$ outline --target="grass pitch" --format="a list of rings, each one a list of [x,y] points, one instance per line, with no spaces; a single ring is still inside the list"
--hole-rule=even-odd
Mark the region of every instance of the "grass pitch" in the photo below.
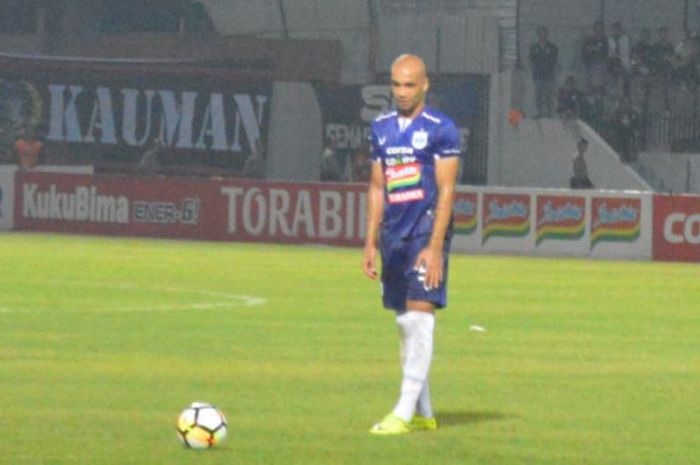
[[[368,428],[392,408],[399,386],[398,339],[392,313],[380,309],[378,286],[361,275],[359,250],[36,235],[0,235],[0,422],[0,465],[334,464],[515,464],[676,465],[696,463],[700,454],[700,270],[699,265],[469,256],[452,255],[450,275],[450,307],[438,316],[431,385],[440,431],[390,438],[370,437]],[[178,412],[195,399],[213,402],[228,414],[230,433],[222,448],[200,452],[187,450],[177,441],[174,426]],[[471,324],[485,327],[485,332],[470,331]]]

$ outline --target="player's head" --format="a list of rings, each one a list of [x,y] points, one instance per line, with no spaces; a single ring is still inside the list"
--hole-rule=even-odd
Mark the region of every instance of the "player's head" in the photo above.
[[[582,154],[587,150],[588,146],[588,140],[582,137],[578,140],[577,145],[578,151],[581,155]]]
[[[396,58],[393,63],[391,69],[391,83],[392,93],[399,111],[403,115],[409,117],[414,117],[422,110],[425,104],[425,100],[429,85],[425,63],[421,58],[415,55],[405,54]]]

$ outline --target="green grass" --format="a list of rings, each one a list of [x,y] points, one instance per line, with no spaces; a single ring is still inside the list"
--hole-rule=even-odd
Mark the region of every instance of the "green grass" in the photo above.
[[[700,269],[697,265],[452,255],[450,275],[450,308],[439,314],[431,385],[441,430],[395,438],[372,438],[366,430],[393,407],[399,385],[398,340],[392,313],[380,310],[378,286],[361,275],[359,250],[36,235],[0,235],[0,440],[0,465],[334,464],[511,464],[676,465],[697,463],[700,452]],[[220,449],[201,452],[185,450],[176,439],[173,422],[181,409],[195,399],[216,403],[230,418],[230,436]],[[246,306],[240,295],[267,299],[264,304]],[[484,334],[468,330],[473,323],[486,327]]]

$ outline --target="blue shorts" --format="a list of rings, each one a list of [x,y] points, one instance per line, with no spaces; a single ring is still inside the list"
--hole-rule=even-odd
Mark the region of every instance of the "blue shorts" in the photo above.
[[[450,240],[446,238],[443,253],[443,279],[438,288],[426,290],[419,271],[414,270],[414,265],[418,255],[428,244],[430,239],[428,234],[415,237],[404,239],[382,241],[381,246],[382,268],[381,278],[383,289],[382,299],[385,308],[401,312],[406,311],[406,300],[428,301],[435,304],[436,308],[442,308],[446,306],[447,302],[446,288]]]

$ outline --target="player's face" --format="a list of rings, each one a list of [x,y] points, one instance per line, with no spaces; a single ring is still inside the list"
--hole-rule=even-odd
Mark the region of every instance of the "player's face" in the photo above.
[[[391,77],[392,83],[392,92],[399,111],[402,115],[413,118],[423,109],[425,102],[425,96],[428,89],[428,82],[424,67],[417,63],[411,60],[397,63],[392,69]]]

